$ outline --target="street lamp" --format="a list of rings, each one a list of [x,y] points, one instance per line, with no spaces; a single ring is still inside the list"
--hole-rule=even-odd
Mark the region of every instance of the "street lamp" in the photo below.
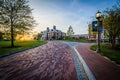
[[[100,45],[100,39],[101,41],[100,37],[101,38],[100,25],[100,19],[102,15],[100,11],[98,9],[98,12],[96,14],[97,24],[98,36],[98,46],[96,52],[99,53],[101,52]]]

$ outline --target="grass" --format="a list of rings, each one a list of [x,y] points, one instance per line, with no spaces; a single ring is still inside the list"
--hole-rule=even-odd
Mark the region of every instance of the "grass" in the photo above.
[[[66,39],[61,41],[72,42],[90,42],[86,39],[82,39],[78,40],[72,39]]]
[[[105,56],[112,60],[113,61],[114,61],[118,64],[120,64],[120,50],[117,50],[110,48],[110,44],[101,44],[101,55]],[[93,45],[92,44],[91,49],[95,51],[97,49],[97,45]]]
[[[80,39],[79,42],[90,42],[86,39]]]
[[[14,42],[15,46],[16,46],[18,47],[11,48],[9,47],[11,43],[10,41],[0,41],[0,56],[5,55],[7,54],[16,52],[27,49],[37,46],[41,45],[46,43],[46,41],[30,41],[20,42],[16,41]]]

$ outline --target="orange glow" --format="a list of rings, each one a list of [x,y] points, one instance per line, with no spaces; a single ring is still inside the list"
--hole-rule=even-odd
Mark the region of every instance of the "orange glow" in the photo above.
[[[21,41],[21,42],[26,41],[33,40],[33,36],[31,35],[17,35],[16,38],[16,40]]]

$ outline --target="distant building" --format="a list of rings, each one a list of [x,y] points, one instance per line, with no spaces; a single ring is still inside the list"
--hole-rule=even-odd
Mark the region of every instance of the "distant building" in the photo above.
[[[53,26],[53,29],[49,29],[49,28],[48,26],[46,30],[41,32],[42,35],[41,40],[51,40],[55,39],[53,40],[65,39],[66,33],[65,33],[61,31],[56,29],[56,26]]]
[[[88,27],[88,33],[89,35],[88,36],[89,40],[96,41],[98,33],[97,32],[93,32],[92,29],[92,24],[89,24]]]
[[[96,30],[96,32],[92,30],[92,24],[89,24],[88,27],[88,39],[91,41],[97,42],[98,38],[98,32]],[[104,29],[104,28],[103,26],[103,31],[101,33],[101,41],[105,42],[103,41],[106,40],[108,41],[107,32],[108,31]]]

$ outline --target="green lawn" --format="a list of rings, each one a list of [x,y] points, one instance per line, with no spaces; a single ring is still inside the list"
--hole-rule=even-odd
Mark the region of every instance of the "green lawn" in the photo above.
[[[116,50],[111,48],[109,48],[110,44],[101,44],[101,55],[103,55],[107,57],[113,61],[114,61],[118,64],[120,64],[120,50]],[[97,45],[93,45],[92,44],[91,49],[95,51],[97,49]]]
[[[11,42],[9,41],[0,41],[0,56],[11,53],[16,52],[27,49],[37,46],[41,45],[46,43],[46,41],[30,41],[20,42],[16,41],[14,42],[15,46],[19,46],[18,47],[12,48],[8,48],[6,47],[10,46]]]
[[[86,39],[82,39],[78,40],[72,39],[66,39],[61,41],[72,42],[90,42]]]

